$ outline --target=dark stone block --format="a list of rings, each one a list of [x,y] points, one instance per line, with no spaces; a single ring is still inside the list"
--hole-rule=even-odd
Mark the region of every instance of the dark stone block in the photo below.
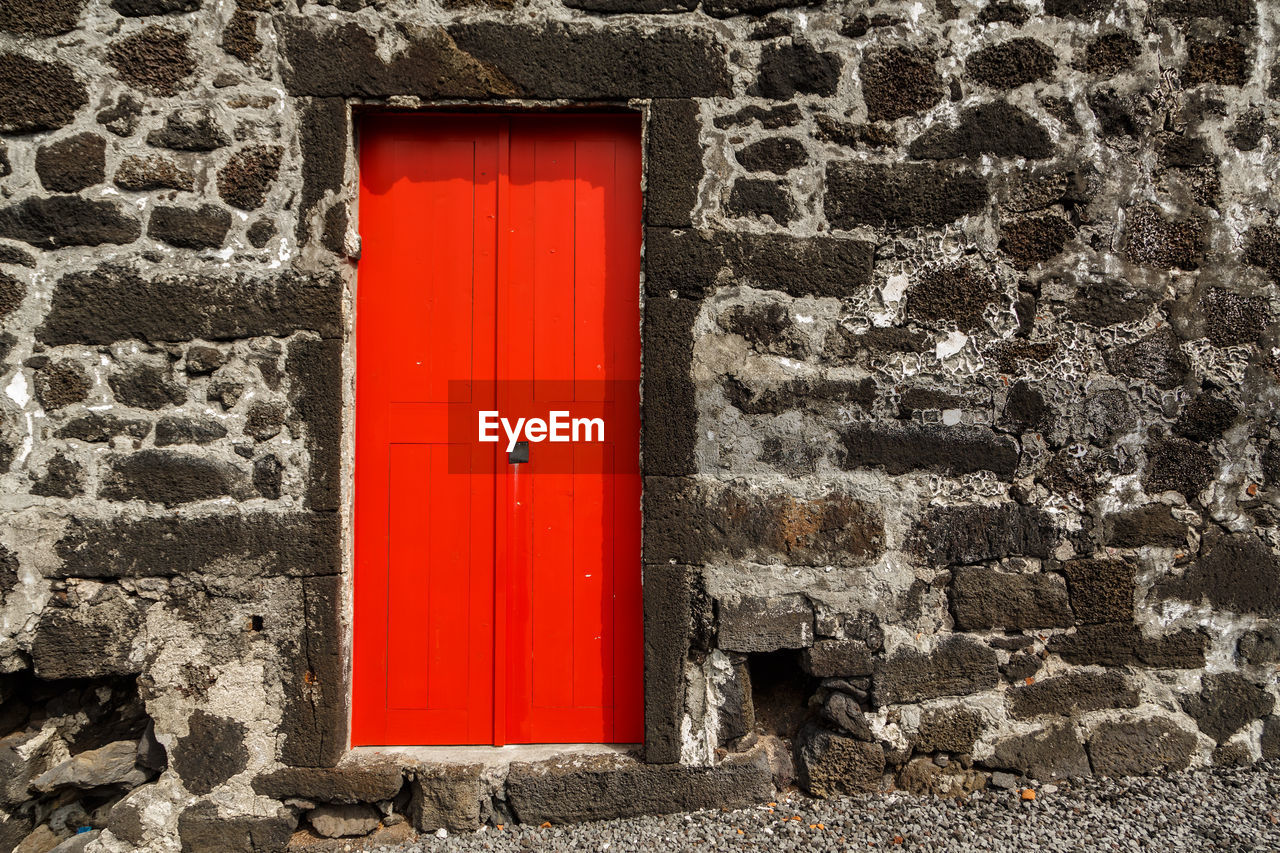
[[[1138,205],[1128,211],[1124,250],[1128,258],[1136,264],[1172,269],[1192,270],[1198,268],[1202,255],[1205,225],[1203,218],[1193,216],[1179,220],[1170,220],[1163,217],[1155,205]]]
[[[781,175],[808,163],[808,153],[802,142],[795,137],[779,136],[765,138],[749,145],[738,151],[735,155],[738,161],[748,172],[770,172]]]
[[[7,316],[19,308],[26,295],[26,285],[19,280],[0,271],[0,318]]]
[[[1268,129],[1266,118],[1260,110],[1255,108],[1247,111],[1238,117],[1229,136],[1231,143],[1238,151],[1253,151],[1258,148]]]
[[[246,514],[131,519],[125,516],[107,520],[74,519],[54,548],[62,564],[49,574],[57,578],[79,577],[108,579],[138,577],[169,577],[200,574],[250,577],[335,575],[339,572],[340,532],[336,518],[325,514],[297,513],[252,513]]]
[[[1265,269],[1270,275],[1273,281],[1280,282],[1280,227],[1254,226],[1248,230],[1244,258],[1247,264]]]
[[[645,762],[652,764],[673,764],[679,762],[681,750],[681,724],[684,712],[684,669],[693,636],[693,599],[696,571],[692,567],[655,562],[644,566],[644,675],[645,697]]]
[[[231,225],[231,213],[220,206],[206,204],[196,208],[187,208],[172,206],[157,206],[152,212],[147,231],[148,235],[178,248],[195,249],[221,248]]]
[[[1061,254],[1067,242],[1076,236],[1076,229],[1063,218],[1051,214],[1015,220],[1003,226],[999,249],[1011,257],[1015,269],[1026,270],[1037,264],[1046,262]]]
[[[245,743],[247,730],[243,722],[210,714],[198,708],[188,719],[188,734],[177,739],[172,758],[172,765],[187,790],[197,795],[207,794],[246,768],[249,756]]]
[[[777,414],[796,409],[815,409],[827,403],[859,406],[868,410],[876,397],[876,382],[870,377],[858,380],[834,379],[806,379],[788,380],[777,386],[765,388],[754,393],[733,376],[727,376],[725,386],[726,396],[730,403],[746,414]]]
[[[285,409],[282,405],[275,403],[256,403],[248,412],[243,430],[244,434],[253,438],[257,441],[265,441],[277,435],[282,429],[285,418]]]
[[[0,132],[17,133],[54,130],[70,123],[79,109],[88,103],[87,90],[68,65],[55,62],[44,62],[13,53],[0,54]]]
[[[99,497],[116,501],[141,500],[163,504],[167,507],[219,497],[228,496],[241,500],[249,497],[245,473],[234,464],[216,459],[186,454],[153,450],[143,450],[131,455],[113,458],[99,491]]]
[[[295,812],[282,807],[272,816],[221,816],[213,801],[201,801],[186,809],[178,818],[178,834],[182,842],[182,853],[280,853],[284,851],[297,825],[298,819]]]
[[[882,468],[889,474],[896,475],[919,470],[943,471],[954,476],[986,470],[1005,480],[1011,480],[1018,463],[1019,451],[1016,441],[980,426],[936,426],[897,421],[872,423],[856,423],[845,430],[840,438],[844,452],[839,464],[846,470],[865,468]]]
[[[149,145],[181,151],[203,152],[212,151],[229,144],[230,138],[213,113],[207,109],[186,108],[175,111],[167,116],[163,127],[148,134],[147,141]],[[308,124],[305,118],[301,125],[305,130]]]
[[[34,389],[36,398],[47,412],[81,402],[86,398],[92,386],[92,380],[85,369],[80,363],[69,360],[61,360],[35,371],[34,376]]]
[[[1163,597],[1173,598],[1197,604],[1206,601],[1216,609],[1269,617],[1280,615],[1280,561],[1265,542],[1251,532],[1225,534],[1212,527],[1203,535],[1198,558],[1181,577],[1170,578],[1157,585],[1157,593]]]
[[[1007,694],[1009,712],[1013,717],[1024,719],[1049,714],[1073,717],[1087,712],[1111,708],[1134,708],[1140,703],[1138,691],[1129,686],[1123,674],[1114,672],[1073,672],[1027,685],[1014,687]]]
[[[1050,726],[1038,732],[1004,738],[995,744],[994,754],[986,763],[991,767],[1014,771],[1042,781],[1092,775],[1085,749],[1076,738],[1073,726],[1067,722]]]
[[[129,17],[139,17],[192,12],[201,8],[202,0],[112,0],[111,7],[122,15]]]
[[[1204,675],[1201,680],[1202,688],[1199,694],[1186,695],[1181,698],[1181,705],[1188,715],[1195,719],[1201,730],[1222,745],[1236,732],[1253,721],[1270,714],[1275,707],[1275,699],[1267,690],[1252,683],[1235,671]]]
[[[46,37],[63,34],[75,29],[88,0],[7,0],[0,8],[0,30],[17,34],[38,37]]]
[[[1280,663],[1280,625],[1273,624],[1254,631],[1247,632],[1241,636],[1237,648],[1237,657],[1249,665],[1262,665],[1276,663]]]
[[[1008,661],[998,666],[1003,677],[1012,683],[1024,683],[1033,678],[1042,667],[1044,662],[1039,656],[1030,652],[1018,652],[1010,655]]]
[[[19,564],[17,556],[0,544],[0,603],[21,583],[18,572]]]
[[[749,90],[750,94],[777,100],[789,99],[798,94],[835,95],[843,63],[837,52],[819,52],[810,43],[778,43],[765,47],[762,52],[756,80]]]
[[[852,148],[866,147],[883,149],[897,146],[898,142],[896,134],[892,128],[883,124],[855,124],[838,120],[824,114],[819,114],[814,117],[816,137],[834,144]]]
[[[727,269],[734,280],[764,289],[775,289],[793,295],[841,296],[850,294],[870,282],[873,246],[863,241],[832,238],[797,238],[781,235],[708,235],[693,231],[678,232],[651,228],[646,231],[646,289],[650,296],[666,296],[671,289],[683,296],[700,297],[714,288],[723,270]]]
[[[996,628],[1015,629],[1069,627],[1075,623],[1068,601],[1066,584],[1060,575],[1052,573],[1009,573],[981,567],[959,567],[953,572],[950,593],[951,609],[957,629],[966,631]]]
[[[317,802],[350,804],[378,802],[395,798],[402,788],[403,774],[399,766],[391,761],[362,762],[328,768],[293,767],[277,770],[253,780],[252,787],[260,795],[280,800],[298,798]]]
[[[904,645],[878,663],[873,682],[873,698],[877,706],[917,702],[938,697],[967,695],[995,687],[999,680],[996,654],[991,648],[959,635],[950,635],[938,642],[931,652],[922,652]]]
[[[1088,742],[1088,752],[1094,772],[1101,776],[1117,777],[1143,775],[1160,770],[1175,772],[1186,768],[1198,744],[1195,735],[1164,719],[1145,719],[1132,721],[1105,721],[1095,728]]]
[[[1197,394],[1186,407],[1174,425],[1172,432],[1194,441],[1207,442],[1222,436],[1240,414],[1239,410],[1227,400],[1211,392]]]
[[[120,80],[157,95],[173,95],[182,90],[184,82],[196,71],[196,62],[189,45],[189,34],[153,24],[112,44],[107,54],[107,62],[115,68]]]
[[[163,366],[150,363],[138,363],[110,376],[108,382],[118,402],[127,406],[152,410],[158,410],[171,405],[181,405],[187,398],[185,387],[175,381],[167,364]]]
[[[829,693],[821,707],[821,716],[845,733],[850,734],[859,741],[873,742],[875,739],[865,715],[854,696],[838,691]]]
[[[433,833],[442,828],[457,832],[473,832],[480,828],[481,794],[481,774],[484,767],[478,764],[452,765],[427,765],[416,768],[410,781],[411,795],[409,806],[409,816],[416,830],[423,833]]]
[[[285,737],[280,747],[280,762],[292,767],[331,767],[336,765],[347,748],[347,687],[342,650],[345,634],[341,613],[343,578],[335,576],[306,578],[302,582],[303,624],[297,637],[287,639],[282,645],[281,658],[288,663],[285,675],[285,704],[279,730]]]
[[[243,9],[236,9],[224,30],[221,43],[223,50],[247,63],[251,62],[261,49],[262,44],[257,35],[257,16]]]
[[[295,415],[304,428],[306,445],[310,459],[305,504],[312,510],[337,511],[340,504],[342,413],[342,385],[341,340],[299,338],[290,343],[286,368],[290,378],[289,401]]]
[[[1016,38],[975,51],[966,61],[965,70],[969,77],[984,85],[997,89],[1012,89],[1024,84],[1051,77],[1056,69],[1056,58],[1052,49],[1038,40],[1031,38]]]
[[[820,6],[824,0],[704,0],[702,6],[704,13],[717,18],[726,18],[742,14],[757,16],[764,15],[779,9],[806,6]]]
[[[686,12],[691,11],[697,6],[698,0],[563,0],[566,6],[586,11],[607,14],[633,13],[638,14],[660,14]]]
[[[676,227],[688,227],[703,173],[701,133],[698,102],[686,99],[678,100],[660,99],[652,102],[649,116],[646,209],[646,220],[649,224]]]
[[[145,420],[121,418],[110,414],[91,413],[85,416],[76,418],[68,422],[55,433],[58,438],[69,438],[91,443],[105,442],[119,435],[125,435],[138,439],[145,438],[151,428],[150,422]]]
[[[713,121],[714,126],[721,129],[736,126],[742,126],[758,121],[764,129],[775,129],[795,125],[804,118],[797,104],[788,103],[768,107],[757,104],[750,104],[734,113],[715,117]]]
[[[802,667],[812,676],[822,678],[834,677],[845,678],[867,676],[872,675],[874,670],[871,653],[866,642],[854,639],[825,639],[816,642],[802,653]]]
[[[113,181],[119,188],[134,191],[144,191],[160,189],[172,189],[189,191],[194,189],[194,176],[169,158],[160,155],[132,156],[124,158],[116,172]]]
[[[1050,428],[1054,419],[1054,411],[1044,400],[1043,395],[1032,387],[1024,380],[1019,380],[1010,387],[1000,421],[1001,425],[1019,433]]]
[[[1135,567],[1126,560],[1084,558],[1063,563],[1062,572],[1066,577],[1072,607],[1078,621],[1085,623],[1125,622],[1133,619],[1136,593]]]
[[[718,610],[718,646],[724,650],[740,652],[765,652],[808,647],[814,642],[814,618],[812,606],[806,597],[801,595],[787,595],[774,598],[756,598],[748,597],[732,602],[720,602]]]
[[[426,29],[395,61],[386,64],[376,56],[376,37],[354,24],[330,27],[302,19],[291,19],[284,31],[284,51],[289,63],[284,82],[296,95],[365,97],[412,94],[422,97],[485,98],[496,96],[611,99],[634,97],[703,97],[729,93],[730,79],[722,46],[710,31],[671,27],[647,32],[623,26],[598,28],[574,24],[516,25],[495,21],[464,21],[444,29]]]
[[[775,302],[762,305],[745,305],[735,306],[718,317],[718,324],[727,332],[741,336],[758,349],[766,352],[776,344],[785,346],[785,335],[793,326],[787,309]]]
[[[255,489],[262,496],[270,500],[277,500],[282,495],[282,476],[284,466],[275,455],[268,454],[255,460],[253,466],[252,482]]]
[[[121,94],[113,104],[102,109],[95,115],[96,121],[117,136],[124,138],[131,136],[135,130],[143,108],[141,102],[127,92]]]
[[[82,133],[41,147],[37,150],[35,166],[42,185],[48,191],[74,193],[104,181],[105,175],[105,139],[94,133]]]
[[[670,563],[701,563],[714,530],[707,525],[703,493],[695,481],[684,477],[648,476],[644,479],[643,502],[644,529],[643,534],[643,557],[645,564]]]
[[[19,247],[10,245],[0,245],[0,264],[6,264],[22,266],[29,268],[34,268],[36,264],[34,256]],[[10,278],[0,272],[0,282]]]
[[[734,183],[729,197],[724,207],[726,215],[732,217],[762,219],[769,216],[777,225],[785,225],[791,222],[798,214],[793,198],[784,183],[766,179],[739,178]]]
[[[156,427],[155,446],[160,447],[184,444],[208,444],[226,436],[228,431],[220,422],[210,419],[179,416],[165,416],[158,421]]]
[[[827,798],[880,790],[885,766],[885,754],[879,743],[869,743],[843,736],[826,728],[810,723],[800,732],[795,751],[798,784],[812,796]]]
[[[916,138],[908,148],[908,153],[917,160],[953,160],[959,158],[974,160],[987,153],[1000,158],[1024,158],[1030,160],[1041,160],[1053,155],[1053,144],[1042,124],[1023,111],[1001,100],[989,104],[982,104],[963,111],[955,127],[946,127],[936,124]]]
[[[559,824],[696,810],[706,808],[742,808],[769,800],[773,795],[772,773],[766,765],[723,763],[715,767],[640,764],[628,758],[603,755],[562,761],[557,759],[536,763],[512,763],[507,782],[507,799],[517,820],[528,825],[548,822]]]
[[[254,248],[261,249],[277,234],[275,224],[271,221],[264,218],[253,221],[247,230],[246,235],[249,242]]]
[[[341,98],[317,98],[309,101],[304,109],[301,128],[302,176],[301,198],[297,228],[297,238],[304,246],[308,241],[310,220],[319,202],[331,191],[336,193],[341,189],[345,174],[345,162],[349,129],[346,104]]]
[[[930,52],[905,46],[898,45],[869,51],[862,63],[859,74],[870,121],[893,120],[918,113],[928,109],[941,101],[946,93],[946,87],[935,69],[936,57]]]
[[[1190,500],[1195,500],[1199,494],[1213,479],[1216,466],[1210,453],[1205,449],[1182,438],[1170,437],[1150,441],[1146,449],[1147,465],[1143,478],[1144,487],[1153,495],[1168,490],[1177,491]]]
[[[277,177],[283,152],[282,147],[261,145],[245,148],[233,155],[219,171],[217,180],[219,194],[224,201],[243,210],[256,210],[262,206],[271,187]]]
[[[919,522],[913,534],[913,548],[922,553],[934,567],[969,564],[1013,556],[1047,557],[1057,535],[1050,517],[1039,510],[1010,502],[993,505],[976,504],[930,508]]]
[[[977,173],[924,164],[903,164],[893,165],[850,162],[835,162],[827,165],[824,210],[834,228],[849,229],[862,225],[897,228],[919,226],[942,226],[966,215],[980,212],[988,202],[987,181]]]
[[[185,371],[191,375],[207,375],[214,372],[224,364],[227,356],[223,351],[215,347],[200,345],[194,345],[187,348],[185,355]]]
[[[1265,719],[1260,741],[1263,760],[1271,760],[1280,759],[1280,715],[1272,715]]]
[[[95,598],[90,604],[76,609],[48,608],[41,615],[32,640],[31,655],[35,674],[41,679],[86,678],[136,674],[142,669],[142,660],[132,660],[131,652],[134,640],[142,632],[145,607],[136,599],[114,589],[108,589]]]
[[[1170,328],[1164,326],[1133,343],[1107,349],[1103,354],[1109,369],[1117,375],[1150,381],[1161,389],[1171,389],[1183,383],[1190,369],[1190,359],[1181,349],[1178,339]]]
[[[340,309],[342,282],[336,275],[317,279],[290,271],[264,279],[147,273],[121,266],[106,265],[90,271],[63,275],[54,289],[51,308],[36,333],[37,339],[49,346],[72,344],[103,345],[134,338],[147,341],[224,340],[263,336],[286,336],[300,330],[313,330],[327,337],[341,335]]]
[[[1158,16],[1170,18],[1180,23],[1188,23],[1196,18],[1218,19],[1226,23],[1238,26],[1252,26],[1256,20],[1256,5],[1248,0],[1164,0],[1153,5],[1152,12]],[[1078,0],[1068,0],[1068,2],[1078,2]]]
[[[1255,343],[1270,322],[1270,314],[1265,297],[1246,297],[1221,288],[1212,288],[1198,301],[1198,308],[1204,319],[1206,336],[1214,346],[1223,347]]]
[[[1160,159],[1161,165],[1167,168],[1189,168],[1211,164],[1212,158],[1201,138],[1172,135],[1163,138],[1160,147]]]
[[[1188,56],[1183,78],[1186,85],[1192,86],[1204,83],[1212,83],[1229,86],[1242,86],[1247,82],[1252,69],[1251,50],[1235,39],[1224,38],[1210,41],[1190,40],[1187,45]]]
[[[1134,97],[1123,95],[1111,88],[1100,88],[1089,93],[1086,99],[1089,106],[1098,121],[1103,136],[1115,136],[1136,137],[1145,134],[1150,111],[1146,104]]]
[[[1120,32],[1104,33],[1089,43],[1086,48],[1083,60],[1078,63],[1081,68],[1089,73],[1112,75],[1129,68],[1141,54],[1142,48],[1139,42],[1126,33]]]
[[[1154,638],[1146,636],[1138,626],[1131,624],[1114,623],[1110,624],[1080,626],[1073,634],[1060,634],[1050,637],[1047,648],[1067,662],[1080,665],[1123,666],[1145,666],[1161,669],[1196,669],[1204,666],[1208,637],[1203,631],[1186,629]]]
[[[79,463],[61,454],[56,454],[46,464],[46,473],[31,486],[31,494],[44,497],[67,498],[76,497],[84,493],[84,471]]]
[[[77,196],[31,197],[0,210],[0,236],[21,240],[42,249],[55,249],[71,246],[96,246],[104,243],[123,244],[132,242],[140,236],[141,228],[137,219],[124,213],[113,202],[88,200]]]
[[[673,476],[693,473],[696,469],[694,457],[697,423],[694,388],[690,372],[693,352],[692,324],[698,313],[698,303],[690,300],[655,297],[646,301],[643,329],[645,381],[642,416],[643,469],[646,474]]]
[[[984,315],[989,304],[1001,298],[994,277],[968,264],[929,269],[917,277],[907,294],[906,314],[908,318],[931,325],[946,327],[953,326],[963,331],[969,331],[986,325]]]
[[[957,754],[971,753],[974,745],[983,730],[982,718],[974,711],[962,707],[930,708],[922,712],[920,726],[914,738],[914,749],[920,753],[943,752]]]

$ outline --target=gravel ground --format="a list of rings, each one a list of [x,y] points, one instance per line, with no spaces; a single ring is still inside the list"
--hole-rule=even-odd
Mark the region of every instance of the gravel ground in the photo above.
[[[1023,800],[1018,791],[986,790],[961,801],[894,793],[819,801],[791,792],[773,805],[735,811],[709,811],[566,826],[488,828],[478,833],[437,838],[430,835],[397,847],[351,844],[349,850],[382,853],[430,853],[434,851],[590,851],[594,853],[626,853],[630,851],[787,850],[828,851],[879,849],[907,850],[1078,851],[1280,851],[1280,761],[1239,770],[1219,769],[1122,780],[1092,780],[1039,787],[1034,801]]]

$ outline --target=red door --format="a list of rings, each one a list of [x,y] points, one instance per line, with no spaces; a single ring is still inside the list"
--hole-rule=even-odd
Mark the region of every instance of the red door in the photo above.
[[[640,582],[639,379],[640,148],[638,119],[632,116],[385,116],[362,124],[360,214],[362,249],[357,297],[357,364],[353,744],[443,744],[545,742],[638,742],[642,737],[642,635]],[[528,434],[528,462],[513,462],[503,430],[494,444],[479,441],[475,417],[489,410],[513,423],[559,411],[603,421],[603,433],[556,443]]]

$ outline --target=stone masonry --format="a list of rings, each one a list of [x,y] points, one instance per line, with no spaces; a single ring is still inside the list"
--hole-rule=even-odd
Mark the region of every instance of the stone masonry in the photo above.
[[[472,829],[484,822],[566,820],[754,802],[792,781],[816,797],[891,788],[958,796],[990,783],[1146,772],[1280,757],[1280,195],[1280,4],[1266,0],[0,0],[0,851],[278,851],[320,836]],[[364,755],[347,749],[354,294],[360,249],[356,196],[360,115],[373,110],[630,109],[645,116],[644,382],[646,744],[629,755],[484,768]]]

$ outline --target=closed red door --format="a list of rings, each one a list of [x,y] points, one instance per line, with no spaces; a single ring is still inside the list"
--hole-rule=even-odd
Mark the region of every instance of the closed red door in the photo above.
[[[642,636],[640,582],[639,379],[640,146],[638,120],[632,116],[386,116],[361,125],[360,272],[357,293],[357,338],[353,744],[458,744],[540,742],[638,742],[642,737]],[[603,421],[603,440],[529,441],[526,463],[508,453],[508,435],[484,444],[474,428],[476,412],[495,411],[510,423],[559,411]]]

